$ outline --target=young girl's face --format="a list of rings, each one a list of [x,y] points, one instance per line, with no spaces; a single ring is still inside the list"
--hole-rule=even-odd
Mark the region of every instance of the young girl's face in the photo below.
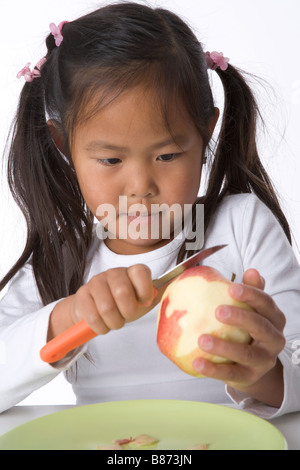
[[[90,210],[109,231],[106,240],[107,246],[113,251],[120,254],[137,254],[153,250],[166,244],[173,238],[175,227],[181,224],[185,205],[192,205],[197,197],[200,184],[203,154],[203,142],[198,130],[192,122],[183,106],[173,107],[169,120],[175,142],[166,127],[165,121],[151,94],[142,88],[135,88],[123,94],[105,107],[85,123],[76,128],[72,145],[72,156],[82,194]],[[177,210],[171,210],[175,203]]]

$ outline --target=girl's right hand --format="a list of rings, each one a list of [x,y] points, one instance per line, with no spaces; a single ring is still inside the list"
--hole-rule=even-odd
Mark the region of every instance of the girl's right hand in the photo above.
[[[122,328],[127,322],[131,322],[139,318],[149,311],[156,304],[155,299],[157,292],[152,283],[151,271],[147,266],[140,264],[125,268],[114,268],[93,277],[88,283],[84,285],[73,295],[59,302],[54,309],[51,316],[48,334],[48,341],[49,341],[66,329],[83,320],[89,325],[92,330],[99,335],[107,334],[111,330],[116,330]]]

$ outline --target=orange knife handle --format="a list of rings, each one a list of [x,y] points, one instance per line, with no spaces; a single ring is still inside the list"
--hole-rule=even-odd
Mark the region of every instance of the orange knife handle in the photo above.
[[[53,363],[58,361],[64,358],[67,354],[69,352],[73,350],[97,336],[97,334],[84,322],[86,321],[81,321],[73,326],[50,341],[42,348],[40,352],[40,356],[43,361],[47,363]]]

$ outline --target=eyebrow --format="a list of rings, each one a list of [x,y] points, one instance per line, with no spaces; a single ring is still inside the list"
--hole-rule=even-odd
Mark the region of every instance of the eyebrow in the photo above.
[[[90,142],[86,147],[86,150],[89,152],[100,150],[115,150],[123,152],[126,152],[130,150],[127,146],[120,146],[107,142],[100,140]],[[154,144],[150,148],[151,150],[155,150],[166,147],[171,144],[179,145],[177,143],[182,144],[187,143],[188,137],[184,135],[179,135]]]

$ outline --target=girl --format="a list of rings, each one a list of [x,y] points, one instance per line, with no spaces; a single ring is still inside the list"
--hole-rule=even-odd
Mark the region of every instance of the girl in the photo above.
[[[300,270],[293,254],[288,224],[280,208],[274,191],[257,153],[255,135],[258,110],[251,91],[240,72],[220,53],[205,54],[200,43],[187,25],[172,12],[129,3],[102,8],[73,22],[53,25],[46,41],[48,54],[32,71],[28,65],[18,74],[26,80],[20,99],[8,162],[8,174],[11,190],[27,220],[28,238],[22,256],[0,284],[0,290],[6,289],[0,305],[0,338],[6,349],[6,361],[1,365],[0,412],[8,409],[64,371],[72,385],[79,404],[138,398],[163,398],[235,403],[266,418],[300,409],[300,396],[295,392],[300,383],[300,371],[292,360],[294,340],[300,336]],[[232,360],[234,364],[218,365],[199,359],[193,367],[208,378],[196,379],[183,373],[160,353],[156,345],[156,314],[160,295],[152,288],[152,280],[194,252],[186,249],[185,230],[177,234],[177,218],[169,211],[170,237],[166,237],[161,228],[165,213],[154,213],[151,207],[163,204],[167,207],[192,205],[193,216],[201,203],[205,208],[205,247],[221,244],[229,246],[205,261],[227,277],[236,272],[237,282],[229,294],[251,305],[253,312],[221,305],[215,313],[223,323],[244,327],[254,339],[250,345],[237,345],[205,334],[198,339],[200,348]],[[82,319],[100,336],[69,354],[63,360],[51,365],[42,362],[39,353],[44,344]],[[225,105],[219,138],[214,153],[209,145],[219,114],[215,107],[209,83],[208,67],[218,73],[224,87]],[[95,217],[108,229],[102,209],[108,204],[116,213],[116,228],[103,240],[97,236]],[[198,198],[202,167],[208,157],[212,166],[205,196]],[[138,228],[146,225],[148,237],[134,236],[128,230],[133,221]],[[152,237],[149,228],[156,224],[159,228],[157,237]],[[119,209],[119,197],[126,197],[126,209]],[[121,237],[120,226],[128,228],[126,237]]]

